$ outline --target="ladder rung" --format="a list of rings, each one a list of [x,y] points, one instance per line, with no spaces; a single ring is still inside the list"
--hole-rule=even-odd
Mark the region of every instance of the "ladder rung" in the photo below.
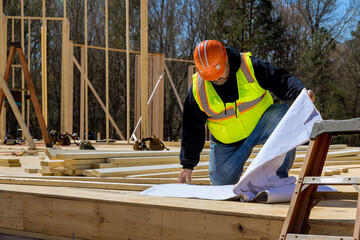
[[[307,184],[326,185],[341,185],[352,184],[352,185],[356,184],[360,184],[360,177],[304,177],[304,179],[303,184]]]
[[[320,235],[311,235],[293,234],[287,234],[286,239],[287,240],[323,240],[351,240],[354,238],[350,237],[332,236]]]

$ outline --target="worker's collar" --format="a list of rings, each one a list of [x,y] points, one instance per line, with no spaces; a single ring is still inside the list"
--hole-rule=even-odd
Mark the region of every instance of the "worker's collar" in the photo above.
[[[239,51],[231,47],[225,47],[226,49],[227,54],[230,67],[230,71],[229,78],[234,77],[235,77],[236,74],[240,67],[241,61],[241,57]]]

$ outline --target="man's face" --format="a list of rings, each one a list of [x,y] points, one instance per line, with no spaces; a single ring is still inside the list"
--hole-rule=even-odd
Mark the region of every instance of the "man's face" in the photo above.
[[[213,84],[218,85],[223,85],[228,79],[230,71],[230,67],[228,63],[228,60],[226,63],[225,70],[222,76],[215,80],[211,81]]]

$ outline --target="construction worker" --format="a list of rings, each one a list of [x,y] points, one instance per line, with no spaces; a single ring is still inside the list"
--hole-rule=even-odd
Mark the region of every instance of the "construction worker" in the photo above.
[[[273,104],[273,99],[269,92],[270,91],[282,100],[294,100],[305,87],[301,81],[282,68],[277,68],[269,63],[253,57],[250,52],[242,53],[231,47],[224,47],[222,43],[215,40],[206,40],[197,45],[194,52],[194,60],[198,72],[193,75],[193,84],[185,99],[182,121],[182,131],[180,161],[183,167],[178,180],[181,183],[190,182],[193,168],[197,165],[205,142],[205,123],[211,132],[209,169],[211,184],[216,185],[224,185],[237,183],[243,171],[243,166],[250,155],[255,145],[264,144],[288,109],[288,104]],[[281,178],[288,177],[288,172],[292,165],[295,157],[295,149],[286,154],[284,162],[277,171],[277,175]],[[316,96],[311,90],[306,90],[313,102]]]

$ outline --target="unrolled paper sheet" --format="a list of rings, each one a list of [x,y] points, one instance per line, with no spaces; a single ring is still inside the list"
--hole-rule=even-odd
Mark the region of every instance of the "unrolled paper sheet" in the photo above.
[[[296,177],[280,178],[276,175],[277,169],[281,166],[287,152],[308,141],[310,137],[311,131],[314,123],[323,120],[307,93],[303,90],[273,132],[256,157],[249,166],[246,171],[235,186],[231,185],[219,186],[208,186],[185,184],[166,184],[155,186],[140,193],[143,195],[205,199],[222,200],[238,198],[243,201],[253,201],[251,200],[266,202],[283,202],[290,201],[295,185]],[[336,190],[325,186],[320,188],[319,191],[331,191]]]

